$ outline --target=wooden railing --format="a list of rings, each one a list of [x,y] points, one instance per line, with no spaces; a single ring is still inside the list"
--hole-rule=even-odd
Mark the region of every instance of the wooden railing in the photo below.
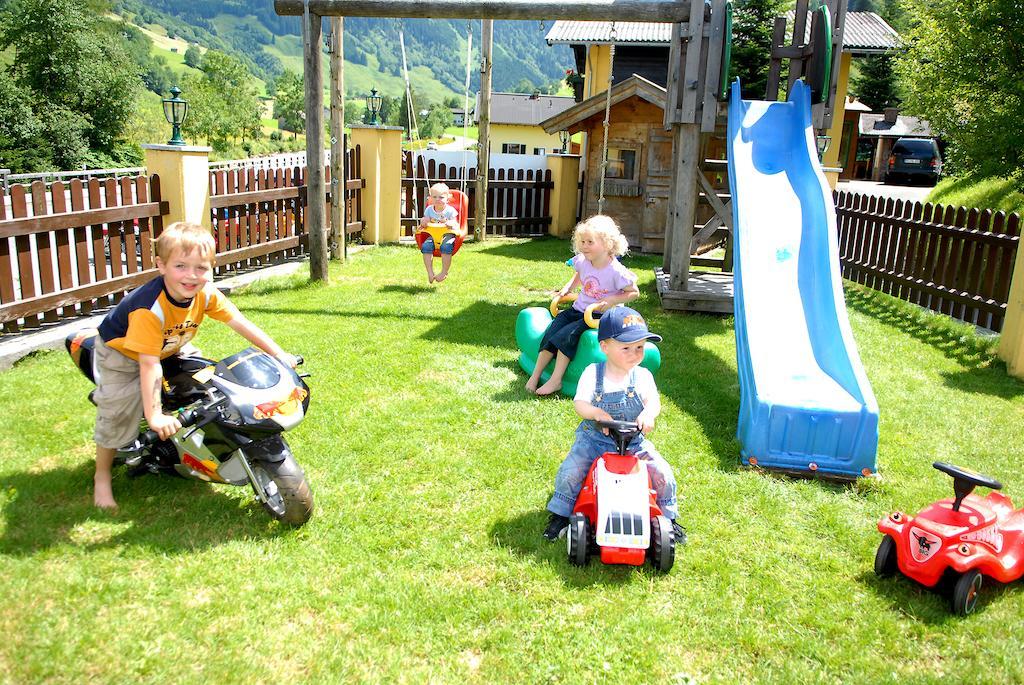
[[[218,249],[217,266],[218,271],[257,266],[305,252],[308,238],[304,218],[307,201],[306,167],[276,168],[261,168],[249,167],[214,170],[210,172],[210,209]],[[366,182],[361,177],[360,150],[357,146],[348,152],[347,167],[345,233],[349,238],[360,236],[365,224],[362,217],[362,191]],[[325,216],[330,217],[330,193],[324,199],[327,207]],[[329,166],[325,178],[329,189],[331,179]]]
[[[521,237],[546,235],[552,220],[550,209],[550,194],[554,185],[549,170],[497,169],[491,168],[488,174],[487,204],[489,215],[487,219],[487,235],[499,235]],[[469,197],[468,221],[471,232],[475,224],[476,192],[476,169],[472,167],[464,185],[461,178],[462,168],[456,165],[437,164],[433,159],[426,164],[423,159],[407,151],[403,168],[401,218],[403,238],[412,236],[426,205],[430,185],[442,181],[453,189],[463,190]]]
[[[840,263],[845,278],[921,306],[997,332],[1002,329],[1016,254],[1020,238],[1021,218],[1016,214],[902,201],[838,191],[835,195],[838,226]]]
[[[7,193],[0,193],[0,320],[6,333],[71,316],[90,313],[94,306],[103,306],[118,301],[128,291],[155,276],[150,242],[162,231],[162,217],[168,213],[167,202],[161,201],[159,179],[156,175],[118,178],[60,181],[48,185],[39,179],[29,186],[12,184]]]

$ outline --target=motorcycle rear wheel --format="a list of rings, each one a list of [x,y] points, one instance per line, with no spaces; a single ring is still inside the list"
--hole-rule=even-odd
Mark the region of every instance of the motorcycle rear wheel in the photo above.
[[[301,526],[310,518],[313,510],[313,496],[303,470],[289,453],[281,462],[253,461],[251,465],[254,474],[268,497],[268,501],[261,503],[270,516],[288,525]]]

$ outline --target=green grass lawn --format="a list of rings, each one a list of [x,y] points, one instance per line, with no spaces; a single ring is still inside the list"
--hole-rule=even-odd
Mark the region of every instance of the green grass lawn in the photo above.
[[[928,196],[927,201],[946,205],[974,207],[1020,213],[1024,216],[1024,195],[1019,182],[1011,179],[960,177],[942,179]]]
[[[232,300],[289,350],[306,356],[312,394],[309,418],[287,437],[313,485],[317,509],[307,526],[291,531],[271,522],[245,490],[168,478],[114,476],[120,513],[102,514],[91,507],[93,409],[85,397],[91,387],[61,351],[36,354],[0,376],[0,596],[0,682],[101,683],[379,682],[384,683],[834,683],[1021,682],[1024,678],[1024,586],[985,587],[978,612],[964,621],[948,615],[945,600],[902,579],[875,579],[871,563],[880,538],[874,522],[895,508],[911,512],[952,493],[950,479],[931,468],[932,460],[947,460],[991,474],[1024,506],[1024,389],[972,331],[851,285],[847,293],[852,328],[881,410],[879,468],[885,479],[848,487],[739,469],[735,430],[739,398],[732,319],[662,312],[651,275],[660,258],[627,258],[642,280],[638,307],[664,339],[658,381],[665,407],[652,438],[675,469],[690,541],[667,576],[642,568],[568,565],[563,545],[541,540],[553,477],[578,422],[569,399],[539,399],[525,394],[513,336],[514,318],[522,307],[542,304],[567,277],[568,243],[554,239],[466,244],[444,285],[427,286],[419,254],[406,246],[369,249],[332,268],[331,285],[306,285],[303,276],[253,286]],[[210,322],[197,340],[207,354],[223,357],[244,344],[225,326]]]

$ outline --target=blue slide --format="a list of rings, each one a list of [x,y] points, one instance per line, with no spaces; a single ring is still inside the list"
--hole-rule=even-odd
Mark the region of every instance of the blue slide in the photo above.
[[[875,473],[878,436],[878,407],[857,352],[847,316],[840,273],[835,209],[831,192],[818,160],[811,118],[811,92],[801,80],[795,84],[787,102],[743,101],[737,80],[732,86],[728,118],[728,164],[735,236],[734,263],[735,330],[741,399],[737,434],[744,464],[854,478]]]

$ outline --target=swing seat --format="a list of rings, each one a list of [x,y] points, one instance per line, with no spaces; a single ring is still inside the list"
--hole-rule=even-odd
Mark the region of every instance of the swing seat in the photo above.
[[[552,302],[551,308],[535,307],[525,308],[519,312],[515,327],[516,342],[520,351],[519,364],[527,374],[532,374],[537,362],[541,339],[553,319],[552,309],[557,312],[557,300]],[[595,327],[582,333],[576,354],[570,363],[563,377],[561,390],[562,394],[570,397],[574,396],[582,372],[589,364],[606,361],[607,357],[600,348]],[[647,341],[644,347],[644,357],[640,365],[656,374],[661,364],[660,350],[654,343]],[[553,359],[541,376],[541,383],[547,382],[554,367]]]
[[[468,196],[458,190],[450,190],[450,205],[456,209],[462,234],[456,236],[452,255],[456,254],[460,248],[468,231]],[[441,257],[440,247],[443,236],[447,233],[452,233],[451,229],[448,225],[439,223],[430,223],[425,227],[420,228],[414,235],[417,245],[420,249],[427,238],[433,238],[435,247],[433,253],[434,257]]]

